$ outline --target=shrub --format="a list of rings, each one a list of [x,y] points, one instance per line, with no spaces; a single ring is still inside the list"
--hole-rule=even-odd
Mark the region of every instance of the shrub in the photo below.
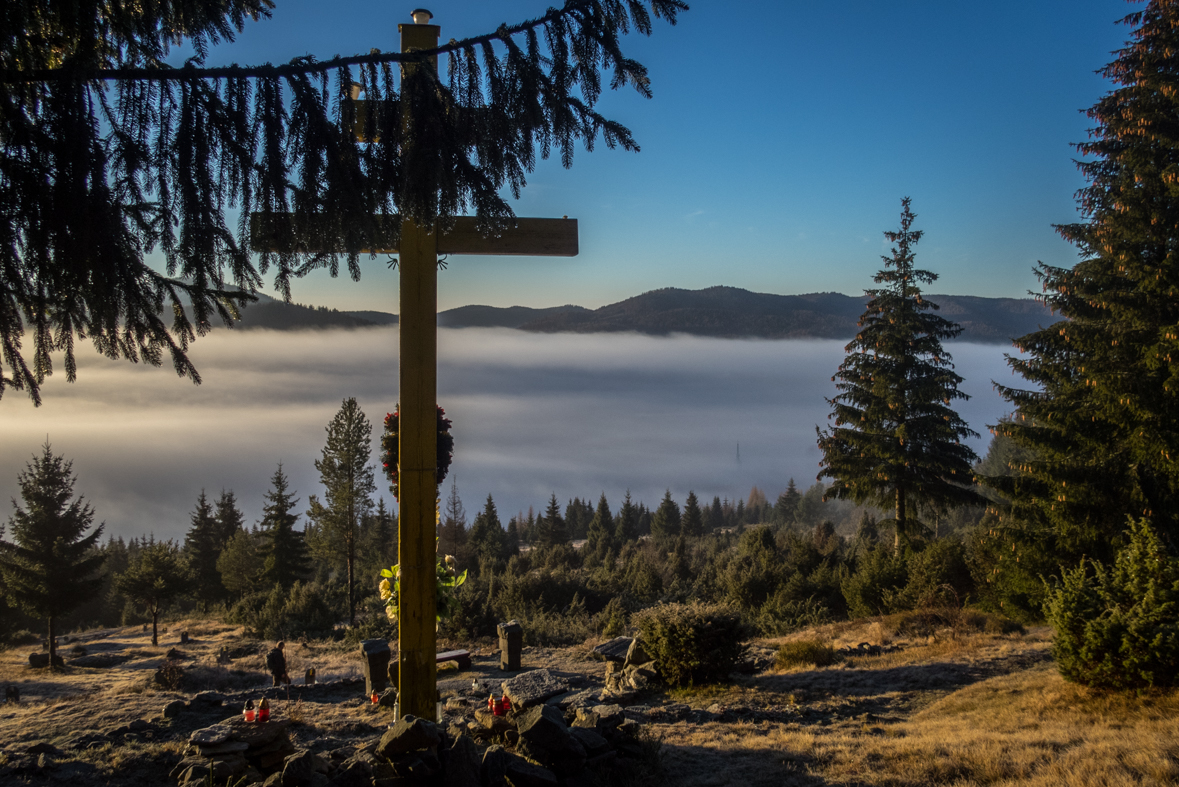
[[[1074,569],[1064,571],[1061,579],[1048,590],[1045,610],[1048,621],[1055,627],[1054,654],[1062,675],[1068,680],[1094,687],[1124,689],[1179,685],[1179,560],[1170,555],[1146,519],[1130,522],[1130,542],[1117,556],[1112,571],[1096,561],[1084,561]]]
[[[675,686],[717,682],[726,680],[744,654],[747,629],[738,610],[730,605],[685,604],[661,604],[641,611],[632,616],[632,621],[638,628],[645,647],[656,663],[657,670],[668,684]]]
[[[228,617],[229,622],[243,624],[247,627],[249,636],[271,640],[296,638],[302,636],[320,637],[330,635],[338,618],[343,614],[341,588],[333,584],[307,583],[296,582],[288,592],[276,584],[269,593],[258,593],[245,597],[232,608]]]
[[[844,580],[841,587],[847,603],[849,616],[853,618],[869,617],[893,611],[889,603],[895,594],[908,583],[908,573],[906,563],[902,557],[894,556],[890,547],[882,545],[871,549],[861,558],[855,572]]]
[[[887,599],[892,610],[949,607],[960,607],[966,598],[973,590],[973,582],[966,564],[964,546],[955,539],[941,539],[925,545],[923,549],[909,554],[906,561],[907,581],[903,589],[894,596]]]
[[[606,606],[594,619],[594,624],[598,627],[602,635],[608,637],[616,637],[622,635],[625,630],[627,621],[627,614],[625,608],[619,599],[616,597],[611,599]]]
[[[835,662],[835,650],[828,644],[816,639],[798,640],[783,644],[776,653],[774,665],[776,669],[783,670],[802,665],[810,665],[818,667],[827,666]]]

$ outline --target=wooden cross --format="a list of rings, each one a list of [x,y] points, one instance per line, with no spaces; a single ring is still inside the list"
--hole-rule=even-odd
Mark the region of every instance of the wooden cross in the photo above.
[[[515,226],[494,237],[484,237],[477,229],[474,217],[454,217],[453,228],[442,232],[396,216],[378,217],[379,247],[367,251],[399,254],[400,286],[399,336],[399,553],[400,581],[398,675],[401,713],[428,719],[435,719],[436,685],[436,498],[437,267],[438,254],[469,255],[572,256],[578,255],[578,228],[576,219],[518,219]],[[419,23],[399,25],[402,52],[438,47],[439,26]],[[278,217],[253,214],[254,251],[272,249],[274,243],[266,225]],[[403,115],[404,124],[413,121]]]

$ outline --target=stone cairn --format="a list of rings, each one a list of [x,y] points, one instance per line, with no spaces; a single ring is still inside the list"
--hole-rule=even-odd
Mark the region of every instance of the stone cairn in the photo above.
[[[186,758],[175,767],[170,775],[182,785],[204,783],[211,772],[216,783],[245,778],[245,784],[263,781],[269,775],[283,772],[287,758],[297,753],[288,733],[290,719],[273,719],[263,723],[245,722],[239,715],[211,726],[197,730],[191,734]]]

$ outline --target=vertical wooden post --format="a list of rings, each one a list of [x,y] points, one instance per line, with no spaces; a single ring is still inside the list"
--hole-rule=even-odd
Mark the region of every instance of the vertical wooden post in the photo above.
[[[400,586],[398,671],[401,712],[434,721],[436,696],[436,470],[437,246],[435,230],[403,219],[400,238],[399,395],[400,404],[399,435],[400,540],[399,545]],[[437,47],[439,26],[402,23],[399,27],[402,51]],[[412,119],[403,113],[402,122],[408,126]],[[402,150],[403,157],[412,156],[413,150]],[[408,114],[408,100],[401,103]],[[405,66],[404,71],[418,66]]]

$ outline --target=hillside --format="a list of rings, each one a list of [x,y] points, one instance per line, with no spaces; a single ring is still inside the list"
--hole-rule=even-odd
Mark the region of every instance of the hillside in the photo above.
[[[719,286],[702,290],[660,289],[594,310],[554,314],[521,326],[525,330],[541,332],[577,332],[582,333],[628,331],[658,335],[678,333],[729,338],[852,338],[867,299],[835,293],[818,293],[799,295],[775,295]],[[964,329],[960,339],[981,342],[1006,342],[1057,320],[1046,307],[1032,299],[988,298],[971,296],[929,295],[928,299],[940,307],[940,315],[959,323]]]
[[[448,327],[503,327],[543,333],[573,332],[578,333],[634,332],[652,335],[684,334],[728,338],[784,339],[789,338],[848,339],[855,335],[866,298],[833,293],[782,295],[753,292],[738,288],[718,286],[701,290],[659,289],[593,310],[573,305],[544,308],[468,305],[439,313],[438,325]],[[940,306],[940,314],[963,325],[961,340],[1001,344],[1059,320],[1036,300],[931,294],[928,299]],[[261,294],[258,302],[243,309],[240,327],[279,330],[370,327],[397,324],[397,315],[378,311],[347,311],[285,303]]]

